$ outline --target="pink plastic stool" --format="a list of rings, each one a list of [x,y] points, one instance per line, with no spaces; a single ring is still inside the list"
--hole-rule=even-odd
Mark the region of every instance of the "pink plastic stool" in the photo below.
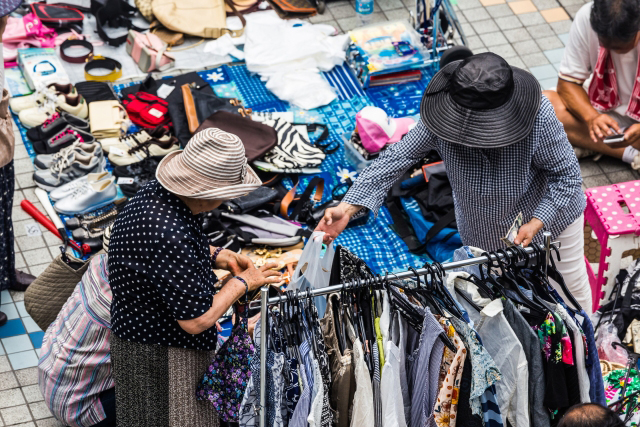
[[[589,223],[601,246],[601,251],[598,272],[595,276],[587,259],[587,269],[592,290],[593,311],[595,312],[599,306],[607,301],[614,285],[616,276],[619,272],[622,255],[626,251],[640,248],[640,180],[587,189],[586,191],[587,203],[585,214],[585,223]]]

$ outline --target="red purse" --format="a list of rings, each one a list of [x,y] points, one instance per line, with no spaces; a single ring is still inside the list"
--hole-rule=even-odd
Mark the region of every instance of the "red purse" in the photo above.
[[[161,126],[168,128],[172,126],[171,119],[168,110],[168,102],[160,97],[144,92],[138,92],[134,94],[128,94],[122,101],[131,121],[135,124],[144,128],[154,128]]]

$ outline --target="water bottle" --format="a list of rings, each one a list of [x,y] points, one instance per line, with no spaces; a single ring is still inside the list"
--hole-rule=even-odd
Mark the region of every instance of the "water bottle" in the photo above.
[[[361,25],[366,25],[370,23],[374,7],[374,0],[356,0],[355,6],[358,17]]]

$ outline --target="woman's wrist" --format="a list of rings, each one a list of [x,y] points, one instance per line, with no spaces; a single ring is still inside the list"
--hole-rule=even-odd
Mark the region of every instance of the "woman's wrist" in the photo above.
[[[218,265],[217,264],[220,253],[224,250],[222,247],[218,247],[214,249],[211,247],[212,252],[211,253],[210,258],[211,256],[211,262],[213,266],[218,267]]]

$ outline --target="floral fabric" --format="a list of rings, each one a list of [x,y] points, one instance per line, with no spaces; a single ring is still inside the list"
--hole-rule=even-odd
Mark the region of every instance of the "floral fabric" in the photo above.
[[[253,343],[248,333],[247,319],[242,318],[234,327],[228,339],[216,354],[196,390],[196,396],[198,400],[209,400],[213,405],[221,420],[227,422],[237,422],[242,399],[251,375],[250,363],[255,351]]]
[[[455,354],[445,347],[445,354],[441,368],[441,376],[448,352],[451,356],[450,361],[444,370],[445,373],[442,384],[439,384],[439,392],[434,409],[434,418],[437,426],[442,427],[446,426],[455,427],[456,421],[460,384],[467,352],[465,347],[450,321],[445,318],[440,318],[439,321],[448,337],[451,339],[457,350]]]
[[[627,369],[617,369],[604,376],[604,383],[606,404],[609,405],[618,401],[622,398],[621,394],[627,372]],[[627,396],[636,392],[640,391],[640,379],[638,375],[638,371],[632,369],[627,380],[627,387],[625,393]],[[627,426],[636,427],[640,424],[640,407],[635,409],[630,421],[626,424]],[[623,413],[625,414],[628,412],[623,409]]]
[[[485,390],[501,379],[501,374],[492,358],[486,350],[480,343],[475,332],[467,323],[455,318],[451,318],[450,320],[463,342],[468,348],[468,356],[471,357],[472,367],[470,402],[472,413],[475,415],[483,416],[482,405],[481,407],[480,396],[484,394]]]

